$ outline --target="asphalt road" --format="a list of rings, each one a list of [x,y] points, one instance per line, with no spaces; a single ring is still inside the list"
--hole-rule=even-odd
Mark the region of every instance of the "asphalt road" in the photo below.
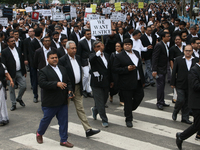
[[[85,111],[90,124],[94,129],[101,129],[100,133],[92,137],[88,138],[85,137],[85,132],[77,115],[75,109],[73,102],[70,103],[69,108],[69,136],[68,141],[75,145],[74,149],[97,150],[106,150],[104,149],[113,150],[129,149],[140,150],[138,149],[152,150],[165,149],[176,150],[175,137],[176,132],[185,130],[189,125],[180,122],[181,118],[179,115],[176,121],[172,121],[171,117],[174,104],[171,103],[172,95],[172,90],[168,84],[166,84],[165,95],[166,103],[170,103],[170,107],[165,108],[161,111],[157,109],[155,104],[156,100],[156,87],[149,87],[145,88],[145,97],[139,108],[133,113],[134,118],[133,123],[133,128],[127,128],[125,125],[125,120],[123,112],[123,107],[119,105],[118,95],[114,96],[114,100],[113,104],[108,101],[107,105],[109,106],[106,110],[109,121],[109,127],[104,129],[101,125],[101,120],[92,120],[90,108],[94,105],[94,100],[91,98],[83,98]],[[53,119],[44,136],[44,144],[37,144],[35,137],[35,133],[43,116],[41,108],[41,102],[37,103],[33,103],[33,96],[28,76],[27,78],[27,89],[23,97],[26,107],[21,107],[18,103],[16,111],[10,111],[11,103],[9,96],[9,92],[7,92],[8,96],[7,104],[10,121],[8,125],[0,127],[0,150],[46,150],[44,149],[53,150],[66,149],[66,148],[59,146],[59,139],[60,141],[56,117]],[[200,141],[196,141],[194,136],[183,142],[183,150],[199,150]],[[190,121],[194,120],[191,116]]]

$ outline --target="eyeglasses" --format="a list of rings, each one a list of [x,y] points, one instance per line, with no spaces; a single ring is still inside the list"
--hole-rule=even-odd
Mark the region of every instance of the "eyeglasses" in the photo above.
[[[100,48],[100,45],[94,47],[99,48]]]
[[[193,52],[193,50],[183,50],[186,52]]]

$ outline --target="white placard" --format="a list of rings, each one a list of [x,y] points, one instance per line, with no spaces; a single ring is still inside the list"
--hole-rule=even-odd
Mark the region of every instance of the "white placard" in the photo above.
[[[26,12],[32,12],[33,11],[32,7],[27,7],[25,8]]]
[[[76,13],[76,7],[70,6],[70,13]]]
[[[43,13],[43,9],[37,9],[39,10],[35,10],[35,11],[40,13],[41,15]]]
[[[108,8],[103,8],[102,11],[103,14],[110,14],[111,12],[110,7],[106,7]]]
[[[85,11],[87,13],[92,13],[92,8],[86,8]]]
[[[71,20],[73,18],[77,18],[77,14],[75,13],[71,13],[70,11]]]
[[[94,36],[106,35],[110,35],[111,33],[111,21],[110,19],[107,19],[103,20],[90,20],[91,35],[92,34]]]
[[[90,19],[88,20],[95,20],[100,19],[100,15],[94,14],[90,14],[86,16]]]
[[[52,14],[51,9],[45,9],[47,10],[43,10],[42,15],[45,16],[52,16]]]
[[[0,17],[4,16],[3,15],[3,13],[1,9],[0,10]]]
[[[52,20],[54,21],[58,21],[66,19],[65,18],[64,14],[62,13],[52,13]]]
[[[0,18],[0,24],[3,26],[7,26],[8,24],[8,18]]]

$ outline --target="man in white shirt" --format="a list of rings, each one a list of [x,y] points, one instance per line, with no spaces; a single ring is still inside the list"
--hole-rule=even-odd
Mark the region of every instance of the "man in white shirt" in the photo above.
[[[177,119],[177,115],[181,109],[182,114],[182,118],[181,122],[188,124],[192,124],[192,123],[189,119],[189,112],[190,110],[188,106],[188,74],[191,68],[199,61],[198,58],[192,57],[193,49],[191,45],[187,45],[184,49],[184,56],[180,56],[175,59],[173,68],[172,73],[171,83],[170,84],[172,88],[174,88],[176,87],[177,94],[177,98],[172,116],[172,119],[175,120]]]
[[[141,32],[139,30],[135,30],[133,33],[133,37],[132,35],[131,40],[133,41],[133,45],[132,50],[135,50],[139,52],[139,53],[141,57],[141,51],[147,51],[148,49],[152,49],[152,45],[146,46],[148,47],[143,47],[143,46],[140,39],[141,35]]]
[[[87,137],[91,136],[100,132],[100,130],[93,130],[91,126],[89,125],[86,114],[85,113],[83,105],[82,88],[82,78],[81,61],[80,56],[76,55],[76,51],[77,51],[76,45],[74,41],[68,41],[66,44],[67,51],[67,55],[66,55],[59,59],[59,65],[63,66],[64,67],[68,70],[67,72],[71,82],[73,90],[74,95],[75,95],[72,99],[75,105],[76,111],[81,122],[86,132],[86,137]],[[68,105],[69,103],[71,101],[68,101]]]
[[[14,83],[17,82],[20,88],[19,91],[18,96],[16,99],[15,92],[15,88],[9,85],[10,97],[12,103],[12,106],[10,110],[12,111],[16,109],[16,102],[19,102],[20,105],[24,107],[25,105],[23,101],[22,102],[22,97],[26,89],[26,71],[24,63],[24,58],[23,60],[21,49],[15,47],[15,41],[13,37],[9,37],[7,41],[8,47],[2,51],[2,62],[6,67],[8,71],[8,72],[12,78]]]
[[[59,37],[59,33],[56,31],[55,30],[52,34],[53,39],[52,39],[51,43],[51,47],[53,47],[57,49],[61,47],[61,43],[58,41]]]
[[[195,57],[199,58],[200,54],[199,52],[200,46],[200,39],[198,37],[195,37],[191,38],[190,42],[191,40],[191,45],[193,49],[193,54],[191,54]]]

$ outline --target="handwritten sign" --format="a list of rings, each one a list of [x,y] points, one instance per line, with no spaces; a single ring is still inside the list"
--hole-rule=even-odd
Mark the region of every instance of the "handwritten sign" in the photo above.
[[[0,18],[0,24],[3,26],[7,26],[8,24],[8,18]]]

